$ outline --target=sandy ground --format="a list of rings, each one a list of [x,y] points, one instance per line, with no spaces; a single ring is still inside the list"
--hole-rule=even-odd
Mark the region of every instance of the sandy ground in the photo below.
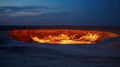
[[[1,30],[3,31],[0,31],[0,67],[120,67],[120,37],[108,39],[102,42],[96,44],[88,45],[70,45],[65,45],[47,44],[32,43],[26,42],[28,43],[18,41],[10,38],[7,36],[5,35],[10,32],[5,30]],[[117,29],[117,31],[113,30],[108,30],[115,32],[120,33]]]

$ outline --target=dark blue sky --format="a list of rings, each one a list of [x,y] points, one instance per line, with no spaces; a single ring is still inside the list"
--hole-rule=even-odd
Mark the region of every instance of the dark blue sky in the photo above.
[[[98,25],[96,26],[103,25],[109,25],[120,26],[120,9],[119,0],[0,0],[0,25],[75,25],[79,26],[86,25]]]

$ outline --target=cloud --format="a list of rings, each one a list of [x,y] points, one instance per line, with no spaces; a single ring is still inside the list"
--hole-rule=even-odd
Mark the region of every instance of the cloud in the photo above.
[[[61,12],[53,8],[43,7],[38,6],[40,7],[37,6],[33,6],[21,7],[7,6],[1,6],[0,9],[0,16],[6,16],[13,17],[26,16],[38,16],[42,15],[51,14],[56,13],[54,14],[60,13],[61,13]]]
[[[37,16],[43,13],[39,12],[16,12],[14,13],[6,14],[7,15],[12,17],[23,16]],[[4,15],[5,15],[5,14],[4,14]]]

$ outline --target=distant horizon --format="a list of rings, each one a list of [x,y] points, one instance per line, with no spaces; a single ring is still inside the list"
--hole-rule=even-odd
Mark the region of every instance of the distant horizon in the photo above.
[[[75,24],[77,25],[71,24],[49,24],[39,25],[35,24],[37,25],[34,25],[30,24],[32,25],[24,24],[14,24],[16,25],[10,24],[12,25],[8,24],[2,24],[4,25],[1,24],[0,26],[116,26],[120,27],[120,25],[119,24],[115,25],[79,25]]]
[[[96,26],[100,26],[100,27],[104,26],[108,27],[106,26],[111,27],[120,27],[120,25],[0,25],[1,26],[94,26],[92,27]]]

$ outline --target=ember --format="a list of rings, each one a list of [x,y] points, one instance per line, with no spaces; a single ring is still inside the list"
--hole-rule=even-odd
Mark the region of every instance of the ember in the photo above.
[[[60,29],[62,30],[15,30],[10,32],[9,36],[15,39],[25,42],[34,42],[43,43],[58,44],[95,44],[95,43],[103,41],[104,39],[111,38],[119,36],[119,35],[114,33],[108,32],[95,31],[91,30],[64,30]]]

